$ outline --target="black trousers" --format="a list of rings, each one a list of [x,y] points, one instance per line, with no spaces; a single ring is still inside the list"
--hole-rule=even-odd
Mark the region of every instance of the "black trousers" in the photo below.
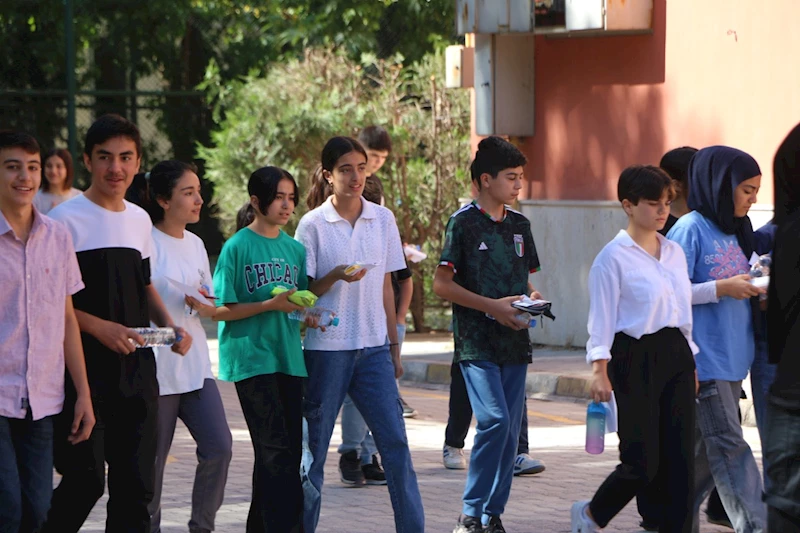
[[[139,350],[134,354],[120,357],[118,365],[109,364],[110,371],[104,386],[93,386],[92,390],[96,424],[89,439],[74,446],[67,441],[73,418],[76,393],[69,376],[65,381],[66,396],[64,410],[55,420],[54,462],[56,470],[62,475],[62,480],[54,491],[51,506],[43,533],[71,533],[78,532],[99,498],[103,495],[105,486],[105,463],[108,463],[108,479],[109,497],[107,507],[106,533],[150,533],[150,518],[148,506],[153,498],[157,427],[158,387],[154,355],[151,350]]]
[[[468,396],[465,382],[458,363],[452,363],[450,373],[451,377],[448,420],[445,432],[445,444],[459,449],[464,448],[466,437],[470,427],[473,412]],[[525,454],[529,452],[527,408],[523,408],[517,454]]]
[[[690,533],[692,529],[694,470],[695,404],[694,358],[684,337],[678,329],[667,328],[637,340],[622,333],[617,334],[611,350],[612,358],[608,367],[609,378],[615,393],[619,417],[620,463],[597,490],[590,504],[590,510],[599,527],[605,527],[632,498],[655,478],[661,464],[664,475],[664,497],[665,515],[660,525],[659,532]]]
[[[252,499],[246,526],[246,533],[298,533],[302,532],[303,494],[299,470],[302,456],[302,416],[303,378],[278,373],[255,376],[235,383],[236,389],[253,444],[255,457],[253,475]]]

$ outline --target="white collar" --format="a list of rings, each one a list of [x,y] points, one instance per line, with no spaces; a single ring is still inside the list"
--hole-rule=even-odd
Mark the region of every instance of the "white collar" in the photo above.
[[[339,221],[345,220],[338,212],[332,203],[333,196],[331,194],[321,206],[326,221],[332,223]],[[375,207],[372,203],[367,201],[361,196],[362,208],[361,213],[358,218],[369,219],[373,219],[377,217]]]

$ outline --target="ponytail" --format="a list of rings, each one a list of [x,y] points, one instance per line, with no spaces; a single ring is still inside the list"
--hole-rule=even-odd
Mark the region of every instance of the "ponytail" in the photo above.
[[[251,203],[249,201],[241,207],[237,213],[236,220],[236,230],[237,232],[245,227],[249,226],[254,220],[256,215],[255,210]]]
[[[307,205],[309,210],[313,210],[323,204],[327,198],[333,194],[333,190],[332,187],[324,177],[324,170],[322,165],[318,165],[314,171],[310,179],[311,183],[306,200]]]
[[[157,203],[159,198],[166,200],[171,199],[174,189],[184,173],[188,171],[197,173],[197,169],[194,165],[175,160],[168,160],[157,163],[150,172],[136,174],[133,181],[126,194],[126,200],[138,205],[148,212],[154,224],[164,220],[164,209]]]

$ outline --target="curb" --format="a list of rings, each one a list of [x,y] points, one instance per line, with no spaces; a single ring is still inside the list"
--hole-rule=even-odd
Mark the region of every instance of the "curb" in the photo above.
[[[555,397],[562,400],[575,401],[591,400],[590,390],[591,384],[589,379],[582,377],[541,372],[527,372],[525,391],[529,397],[544,399]],[[450,363],[403,360],[404,373],[399,382],[406,384],[422,384],[449,385],[451,381],[450,376]],[[748,427],[756,427],[755,416],[752,400],[740,400],[740,408],[743,416],[742,425]]]
[[[540,372],[528,372],[526,379],[526,392],[529,396],[546,397],[555,396],[574,399],[586,400],[590,399],[590,380],[580,377]],[[400,378],[401,383],[411,383],[445,385],[449,385],[451,381],[450,376],[451,365],[449,363],[418,361],[407,361],[403,361],[404,375]]]

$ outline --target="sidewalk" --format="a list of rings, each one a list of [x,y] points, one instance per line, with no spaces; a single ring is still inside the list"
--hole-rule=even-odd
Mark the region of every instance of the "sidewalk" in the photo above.
[[[541,398],[557,396],[588,400],[591,374],[591,367],[585,362],[585,351],[581,349],[569,349],[545,346],[534,347],[532,364],[528,368],[528,375],[526,381],[526,391],[530,397]],[[401,379],[401,383],[450,384],[450,369],[453,356],[453,342],[451,334],[409,334],[404,342],[402,355],[405,374]]]
[[[576,401],[590,399],[591,373],[591,366],[586,363],[584,348],[572,349],[538,345],[534,347],[532,364],[529,365],[526,381],[526,392],[530,398],[571,400]],[[453,341],[451,333],[419,334],[412,333],[407,335],[402,350],[404,374],[400,381],[402,385],[410,386],[431,385],[450,385],[450,371],[453,355]],[[744,426],[755,426],[754,412],[751,399],[747,399],[740,402],[743,415]],[[217,355],[218,351],[216,338],[209,335],[209,346],[211,353],[213,369],[216,375]],[[752,399],[749,377],[742,383],[748,397]]]

